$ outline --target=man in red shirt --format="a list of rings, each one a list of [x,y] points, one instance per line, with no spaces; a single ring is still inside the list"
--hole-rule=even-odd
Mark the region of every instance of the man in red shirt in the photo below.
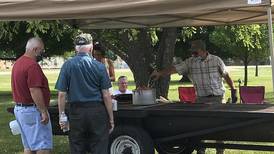
[[[24,154],[31,154],[35,153],[40,154],[49,154],[52,148],[52,132],[51,123],[49,118],[49,114],[47,108],[49,106],[50,94],[48,83],[48,81],[41,68],[37,61],[41,60],[44,52],[44,46],[43,41],[39,38],[36,37],[29,39],[26,45],[26,49],[25,54],[18,59],[15,63],[12,70],[12,75],[11,80],[12,88],[13,100],[16,104],[14,110],[15,116],[21,130],[21,137],[24,148]]]

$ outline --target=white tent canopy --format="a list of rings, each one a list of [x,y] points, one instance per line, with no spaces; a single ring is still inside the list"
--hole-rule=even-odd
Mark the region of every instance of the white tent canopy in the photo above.
[[[161,27],[184,26],[217,25],[237,24],[246,23],[259,23],[267,21],[267,15],[266,10],[267,6],[271,6],[271,0],[0,0],[0,20],[19,20],[42,19],[46,20],[59,19],[76,19],[72,21],[81,26],[79,27],[90,29],[114,28],[147,27]]]

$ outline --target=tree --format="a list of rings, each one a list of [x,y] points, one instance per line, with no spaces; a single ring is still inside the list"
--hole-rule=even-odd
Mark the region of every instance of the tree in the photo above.
[[[42,38],[45,44],[46,52],[50,55],[62,55],[65,51],[69,51],[73,49],[73,39],[75,35],[80,31],[74,28],[59,21],[20,21],[16,22],[12,21],[8,21],[6,22],[0,22],[0,26],[1,30],[0,35],[0,59],[15,59],[24,54],[26,41],[31,37],[38,36]]]
[[[259,39],[261,46],[261,47],[254,51],[254,58],[256,67],[255,71],[255,75],[257,78],[258,74],[258,66],[260,62],[263,62],[268,61],[269,55],[269,50],[268,52],[269,47],[268,40],[269,39],[268,36],[268,30],[267,25],[263,24],[260,28],[261,32],[262,36],[261,34],[261,39]]]
[[[153,68],[161,69],[170,65],[174,54],[174,45],[176,40],[177,32],[177,28],[146,28],[144,29],[131,29],[109,30],[102,30],[94,31],[95,37],[103,43],[107,49],[113,51],[126,61],[133,73],[136,84],[138,86],[146,85],[150,74]],[[0,34],[0,50],[2,59],[11,58],[16,59],[24,53],[25,43],[30,37],[37,36],[41,37],[44,41],[46,46],[46,50],[49,55],[63,55],[65,51],[69,51],[73,50],[73,39],[75,35],[79,30],[71,27],[58,21],[21,21],[19,22],[0,22],[0,26],[2,30]],[[157,85],[159,95],[167,96],[169,78],[163,78]]]
[[[238,25],[232,26],[216,27],[216,29],[212,34],[210,37],[211,41],[218,46],[223,49],[223,51],[227,53],[229,57],[237,58],[243,61],[245,69],[244,70],[244,85],[247,85],[248,79],[248,71],[247,67],[250,62],[256,58],[253,57],[264,57],[266,53],[264,52],[268,51],[264,48],[266,47],[265,43],[266,41],[262,34],[262,30],[263,26],[261,25],[253,24],[255,25]]]
[[[145,28],[141,29],[131,29],[99,30],[91,31],[97,40],[101,42],[102,46],[107,50],[111,50],[123,59],[128,65],[133,73],[134,79],[137,87],[146,86],[149,80],[149,76],[154,69],[162,69],[167,67],[172,64],[172,60],[174,53],[175,42],[177,37],[177,28]],[[168,93],[170,77],[164,77],[157,82],[156,86],[157,90],[157,94],[166,97]]]

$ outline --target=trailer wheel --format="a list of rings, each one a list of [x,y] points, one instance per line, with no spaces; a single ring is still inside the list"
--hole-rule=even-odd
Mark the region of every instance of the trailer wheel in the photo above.
[[[156,146],[156,148],[159,154],[191,154],[194,150],[194,146],[192,146],[188,143],[178,145],[166,143],[158,143]]]
[[[154,145],[152,140],[150,136],[142,129],[137,127],[125,126],[119,126],[114,129],[110,136],[110,140],[109,144],[110,154],[154,154]]]

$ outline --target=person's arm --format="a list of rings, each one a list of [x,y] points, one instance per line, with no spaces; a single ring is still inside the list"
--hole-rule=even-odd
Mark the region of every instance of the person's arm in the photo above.
[[[47,124],[49,120],[49,117],[47,107],[45,105],[44,99],[43,95],[42,90],[41,88],[31,88],[29,89],[33,100],[41,114],[41,123],[43,124]]]
[[[228,73],[225,65],[222,59],[218,57],[217,56],[218,67],[219,65],[218,70],[221,75],[222,75],[226,82],[229,86],[231,89],[231,90],[235,89],[234,84],[232,80],[229,75],[229,73]]]
[[[161,77],[167,76],[172,74],[177,73],[177,70],[176,69],[173,65],[160,71],[159,72],[155,71],[150,75],[150,77],[156,80],[157,80]]]
[[[66,104],[65,100],[66,96],[66,92],[59,91],[58,94],[58,105],[59,115],[63,112],[65,112],[65,102]]]
[[[109,76],[111,81],[115,81],[115,74],[113,62],[111,60],[107,59],[108,65],[109,67],[108,68]]]
[[[114,119],[112,105],[111,96],[108,89],[103,89],[102,91],[103,99],[107,112],[109,117],[110,129],[110,133],[113,131],[114,127]]]
[[[227,83],[231,89],[231,103],[233,103],[233,104],[237,102],[238,99],[237,94],[237,90],[236,90],[233,82],[228,73],[224,75],[224,78]]]
[[[234,83],[233,82],[228,73],[224,75],[224,78],[226,82],[232,90],[235,89]]]
[[[68,83],[70,80],[70,76],[71,74],[66,70],[70,70],[68,67],[67,69],[68,65],[68,61],[64,63],[60,71],[58,78],[56,82],[55,89],[58,90],[58,105],[59,115],[63,112],[65,111],[65,107],[66,97],[67,93],[66,92],[68,89]]]
[[[236,90],[233,82],[229,75],[229,74],[226,69],[226,67],[223,61],[218,57],[219,63],[219,71],[220,73],[223,77],[230,88],[231,92],[231,103],[236,103],[238,98],[237,97],[237,90]]]
[[[59,91],[58,94],[58,104],[59,116],[59,118],[62,112],[65,112],[65,106],[66,100],[65,102],[66,98],[66,92]],[[60,127],[62,130],[65,126],[65,124],[61,122],[59,122]]]

